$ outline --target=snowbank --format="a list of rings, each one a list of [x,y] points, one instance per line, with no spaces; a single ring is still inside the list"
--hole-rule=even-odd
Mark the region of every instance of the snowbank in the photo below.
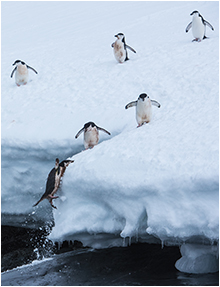
[[[218,61],[219,57],[218,16],[218,2],[85,2],[67,2],[2,2],[2,222],[26,225],[50,223],[54,220],[55,225],[50,236],[54,240],[75,239],[80,236],[85,242],[91,241],[96,247],[124,244],[126,238],[151,241],[153,237],[166,243],[181,244],[185,241],[199,243],[204,240],[210,244],[219,239],[218,222],[219,146],[218,142],[219,102]],[[44,192],[47,175],[54,165],[56,156],[61,159],[72,158],[76,161],[67,168],[55,205],[59,208],[51,211],[48,201],[44,201],[34,210],[32,206]],[[161,104],[161,109],[153,108],[153,119],[148,125],[136,129],[135,108],[125,110],[124,106],[144,92]],[[191,42],[192,34],[183,31],[191,19],[189,15],[195,8],[214,26],[215,31],[207,30],[208,39],[199,43]],[[100,132],[100,143],[91,150],[84,151],[82,138],[75,140],[74,135],[89,120],[111,132],[111,137]],[[30,74],[29,84],[18,88],[10,77],[13,61],[21,59],[38,71],[38,75]],[[130,60],[121,65],[115,61],[111,45],[117,32],[124,32],[128,44],[136,50],[137,54],[128,53]],[[184,264],[176,263],[179,269],[188,272]],[[100,244],[94,239],[96,235],[101,237]]]

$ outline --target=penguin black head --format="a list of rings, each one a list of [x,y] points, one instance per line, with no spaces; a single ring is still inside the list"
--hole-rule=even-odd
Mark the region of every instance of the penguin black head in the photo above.
[[[61,167],[67,167],[69,164],[74,162],[74,160],[64,160],[58,165]]]
[[[205,22],[203,16],[196,10],[194,11],[189,15],[194,16],[196,16],[200,18],[202,19],[200,20],[204,23],[202,24],[206,24],[203,22]]]
[[[192,15],[197,15],[199,17],[203,18],[201,14],[196,10],[195,10],[189,15],[194,16]]]
[[[13,66],[19,63],[23,64],[21,65],[26,65],[25,62],[24,62],[20,60],[17,60],[12,64]]]
[[[96,126],[94,122],[89,122],[84,125],[84,129],[90,128],[88,127],[90,126],[95,127]]]
[[[123,33],[119,33],[115,35],[115,37],[120,36],[124,36],[124,34]]]
[[[143,102],[145,99],[145,98],[149,98],[149,96],[145,93],[141,93],[143,94],[140,94],[138,99],[142,99]]]
[[[98,128],[94,122],[87,122],[87,124],[86,122],[81,130],[79,130],[79,131],[75,136],[75,138],[79,138],[78,137],[83,131],[86,132],[91,125],[92,128],[96,127],[98,130]]]
[[[114,36],[117,37],[119,39],[123,40],[125,37],[123,33],[119,33],[116,35]]]
[[[196,10],[194,10],[190,15],[192,16],[194,14],[198,14],[200,13]]]

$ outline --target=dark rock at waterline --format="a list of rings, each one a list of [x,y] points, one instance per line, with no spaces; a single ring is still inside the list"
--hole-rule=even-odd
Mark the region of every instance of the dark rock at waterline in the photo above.
[[[64,241],[59,247],[57,243],[53,244],[47,237],[50,232],[50,228],[45,228],[35,229],[2,225],[1,228],[1,272],[12,269],[25,264],[31,263],[33,260],[38,259],[46,258],[51,256],[54,254],[58,254],[81,248],[83,248],[82,243],[78,241],[71,242]]]

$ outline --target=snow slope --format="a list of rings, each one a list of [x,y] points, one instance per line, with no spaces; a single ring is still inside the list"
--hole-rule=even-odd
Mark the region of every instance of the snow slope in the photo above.
[[[219,125],[219,62],[219,9],[218,2],[66,2],[1,2],[2,20],[2,87],[1,91],[2,119],[1,131],[2,141],[2,223],[29,225],[50,223],[54,219],[55,225],[50,236],[54,241],[80,237],[85,243],[92,240],[96,247],[118,244],[119,236],[147,240],[152,235],[164,242],[175,244],[191,241],[198,243],[205,242],[209,244],[219,240],[218,222],[219,146],[218,139]],[[44,192],[47,175],[54,165],[56,156],[63,160],[70,156],[76,161],[67,168],[59,194],[60,198],[54,201],[58,209],[52,211],[47,200],[35,208],[31,207]],[[160,110],[153,106],[153,117],[151,123],[136,129],[135,108],[125,110],[124,106],[144,92],[161,104]],[[197,9],[215,28],[214,32],[207,28],[208,39],[200,43],[192,42],[192,32],[185,34],[185,28],[191,20],[190,13]],[[99,145],[84,152],[83,137],[74,138],[79,129],[89,120],[111,132],[111,136],[101,132]],[[30,70],[30,82],[25,86],[17,87],[11,78],[12,64],[16,59],[21,59],[38,71],[38,76]],[[130,60],[123,64],[117,64],[110,45],[115,41],[114,34],[124,32],[127,44],[136,50],[137,54],[128,51]],[[105,234],[99,246],[94,235]],[[116,236],[117,240],[107,241],[106,234]]]

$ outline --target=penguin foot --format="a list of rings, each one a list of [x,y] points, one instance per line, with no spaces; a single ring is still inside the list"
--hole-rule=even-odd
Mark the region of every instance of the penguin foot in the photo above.
[[[201,39],[197,38],[196,38],[192,40],[192,42],[196,41],[197,42],[201,42]]]
[[[16,83],[17,86],[20,87],[20,85]]]
[[[142,126],[150,122],[143,122],[142,124],[138,124],[137,128]]]

